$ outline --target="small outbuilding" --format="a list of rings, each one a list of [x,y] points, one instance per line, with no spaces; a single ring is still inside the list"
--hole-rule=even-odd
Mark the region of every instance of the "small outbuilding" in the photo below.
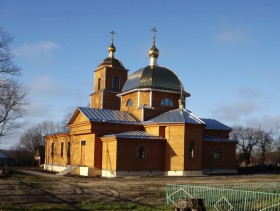
[[[38,147],[37,148],[34,155],[34,161],[36,166],[40,166],[40,165],[44,164],[45,158],[45,146],[42,145]]]

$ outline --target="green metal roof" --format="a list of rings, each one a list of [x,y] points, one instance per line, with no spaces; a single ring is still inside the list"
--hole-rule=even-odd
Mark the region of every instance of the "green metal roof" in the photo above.
[[[186,109],[175,109],[166,112],[160,115],[145,122],[146,123],[182,123],[199,124],[204,125],[205,123],[200,119],[195,116],[189,111]]]
[[[159,66],[152,66],[150,65],[140,69],[132,74],[125,83],[122,91],[124,92],[135,89],[140,88],[149,88],[179,92],[181,91],[181,83],[179,79],[174,72],[170,70],[167,68]],[[190,96],[189,93],[184,92],[184,94]]]
[[[68,123],[69,124],[71,124],[75,118],[79,111],[83,113],[88,120],[92,122],[102,122],[113,123],[132,124],[139,124],[140,122],[138,119],[131,114],[127,112],[117,110],[105,109],[97,109],[86,107],[78,107],[75,111]]]
[[[106,66],[109,65],[115,68],[124,69],[125,69],[122,63],[117,59],[113,57],[114,58],[107,57],[109,58],[104,59],[99,65],[98,67],[102,66]]]

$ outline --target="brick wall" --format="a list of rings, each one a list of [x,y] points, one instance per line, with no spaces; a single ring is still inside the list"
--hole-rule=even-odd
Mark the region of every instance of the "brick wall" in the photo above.
[[[107,170],[142,171],[148,171],[163,170],[164,167],[163,162],[164,149],[165,141],[163,140],[152,140],[130,139],[121,139],[104,138],[102,141],[103,150],[102,159],[102,168]],[[137,158],[137,150],[139,146],[143,146],[145,149],[145,158]]]
[[[184,170],[187,171],[191,171],[195,170],[195,171],[203,169],[202,168],[202,148],[203,150],[202,141],[203,129],[203,125],[186,124],[185,131],[185,155]],[[192,141],[194,145],[194,157],[190,157],[190,145]]]
[[[235,169],[236,167],[236,143],[232,143],[214,142],[208,142],[204,141],[203,160],[203,168],[206,169]],[[221,151],[221,158],[219,159],[215,159],[214,154],[214,152],[218,147]]]

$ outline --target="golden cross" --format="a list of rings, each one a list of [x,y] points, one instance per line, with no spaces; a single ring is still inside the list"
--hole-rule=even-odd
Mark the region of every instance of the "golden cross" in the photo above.
[[[112,36],[111,40],[113,44],[114,37],[114,34],[117,34],[113,31],[110,32],[110,33]]]
[[[157,30],[154,26],[151,31],[153,32],[153,43],[155,43],[156,34]]]

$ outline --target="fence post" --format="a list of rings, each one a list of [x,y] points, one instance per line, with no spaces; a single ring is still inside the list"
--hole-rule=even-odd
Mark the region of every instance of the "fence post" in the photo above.
[[[245,197],[244,206],[243,210],[246,211],[247,197],[247,193],[246,191]]]

